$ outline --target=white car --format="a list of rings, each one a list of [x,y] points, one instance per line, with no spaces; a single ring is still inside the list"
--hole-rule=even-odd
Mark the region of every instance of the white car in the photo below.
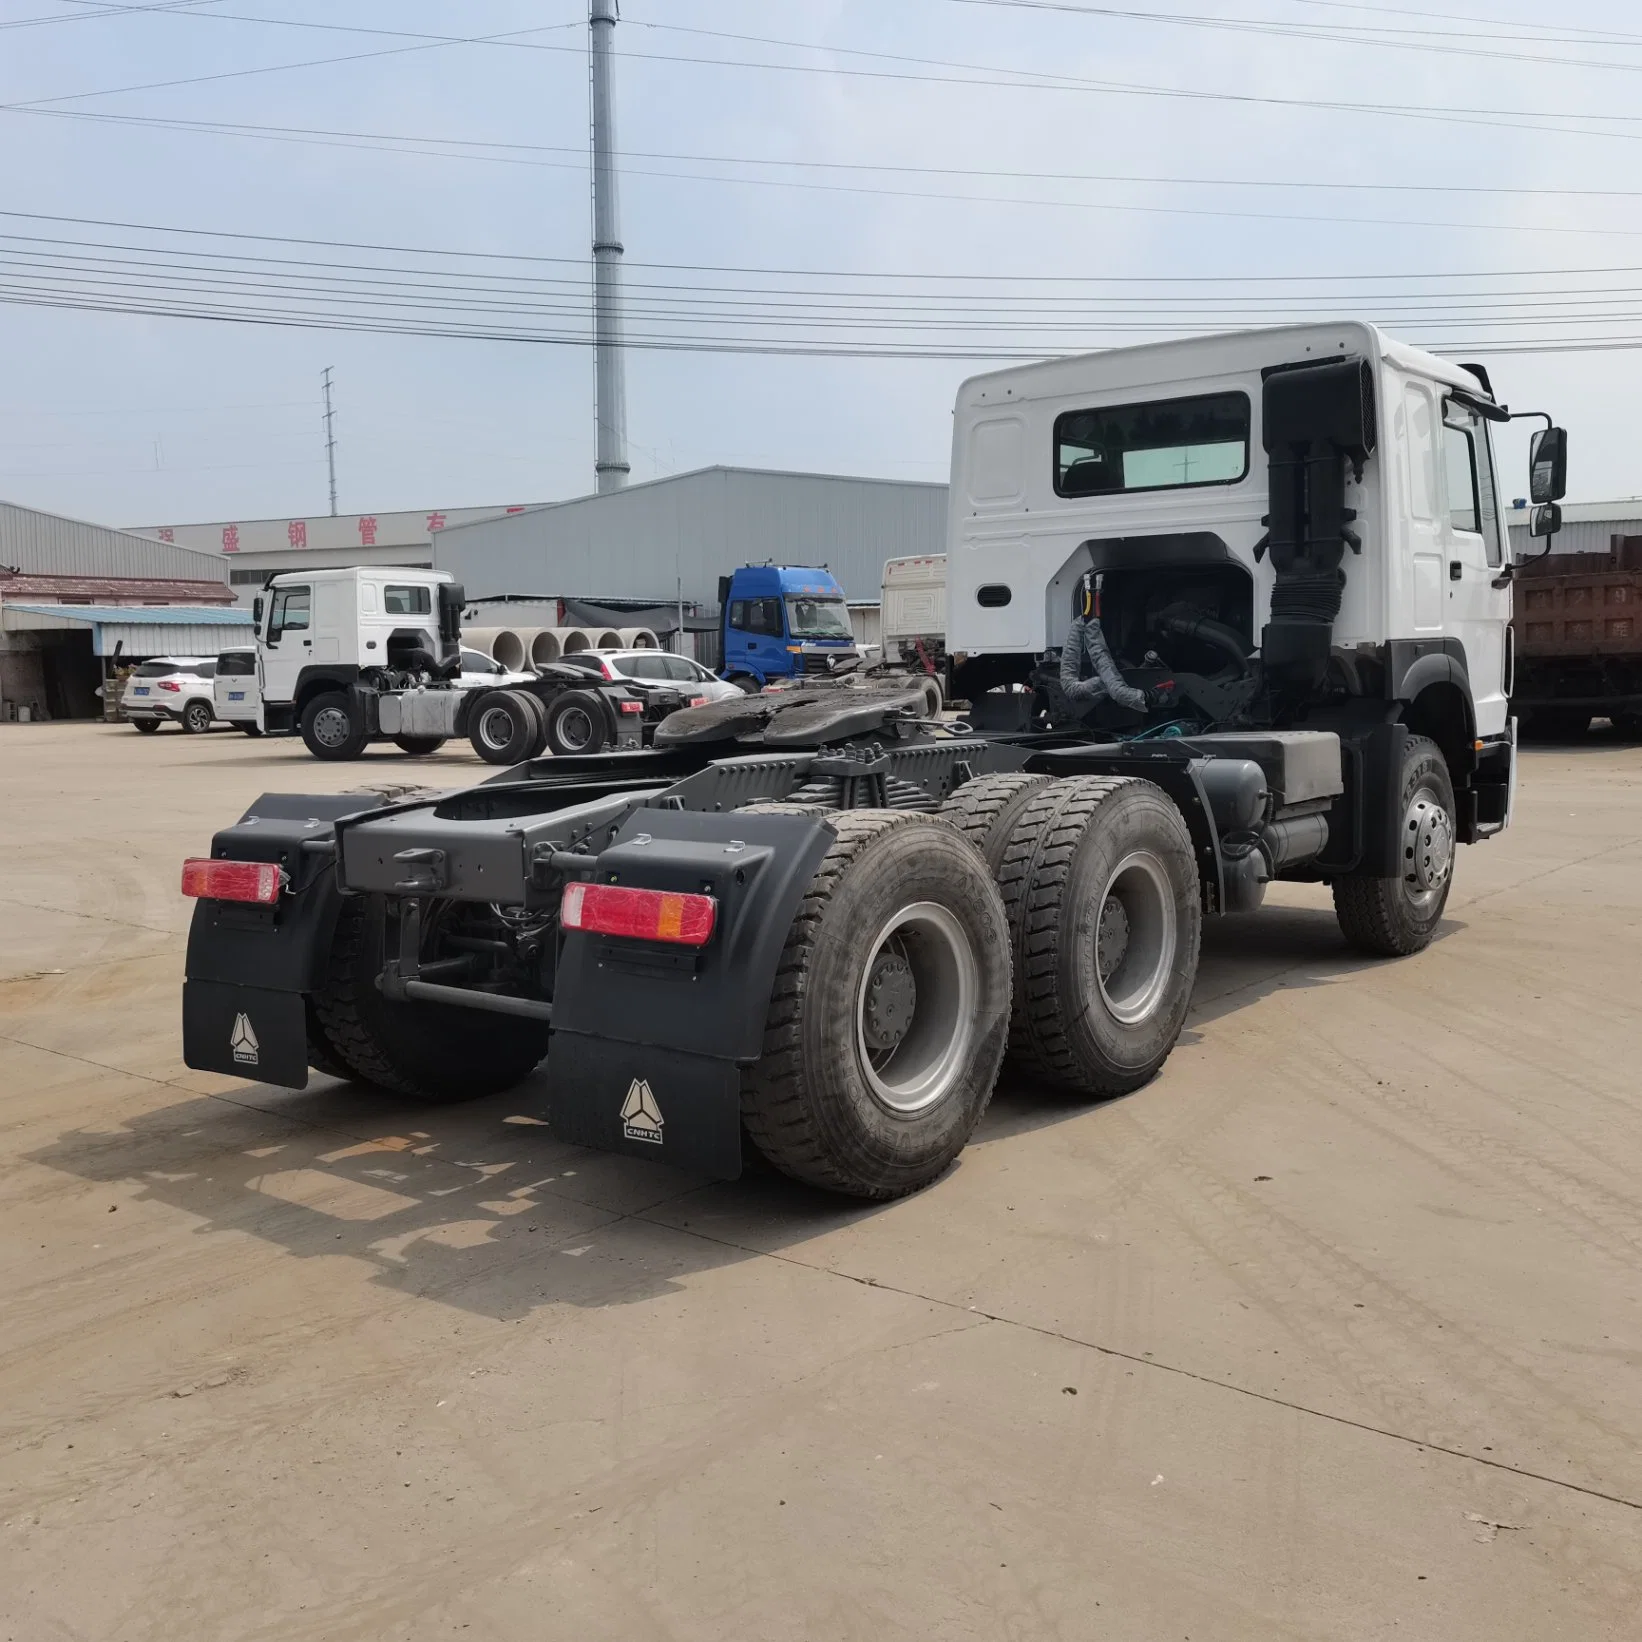
[[[213,683],[216,670],[216,660],[187,657],[161,657],[139,664],[129,677],[120,701],[121,715],[141,733],[154,733],[164,722],[177,722],[186,733],[204,733],[214,721]]]
[[[462,688],[472,688],[481,685],[499,687],[525,682],[534,678],[535,674],[524,672],[511,672],[487,654],[464,644],[460,651],[461,671],[455,682]]]
[[[685,687],[693,697],[714,700],[738,698],[744,694],[740,688],[719,678],[702,664],[690,658],[654,649],[631,650],[589,650],[561,656],[560,661],[600,673],[604,679],[638,685],[664,685],[674,688]]]

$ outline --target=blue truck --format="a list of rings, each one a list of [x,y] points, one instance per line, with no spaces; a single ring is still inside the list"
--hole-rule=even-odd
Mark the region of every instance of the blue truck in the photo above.
[[[751,693],[776,680],[838,677],[859,668],[861,661],[842,587],[825,568],[766,565],[741,567],[719,582],[724,677]]]

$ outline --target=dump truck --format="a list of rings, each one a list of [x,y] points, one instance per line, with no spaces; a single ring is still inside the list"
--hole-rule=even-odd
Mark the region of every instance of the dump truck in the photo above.
[[[671,714],[643,750],[524,762],[466,790],[392,797],[266,794],[183,869],[183,893],[195,898],[182,1003],[186,1063],[300,1089],[313,1069],[415,1101],[457,1100],[512,1088],[546,1059],[546,1116],[559,1139],[733,1179],[751,1150],[794,1179],[862,1199],[890,1199],[933,1182],[964,1150],[1007,1058],[1025,1080],[1079,1102],[1140,1088],[1166,1064],[1191,1004],[1203,920],[1255,909],[1274,880],[1327,883],[1345,942],[1365,954],[1411,956],[1431,942],[1452,885],[1457,847],[1494,837],[1511,822],[1516,747],[1504,690],[1509,607],[1489,427],[1509,417],[1482,368],[1459,365],[1343,322],[1201,338],[1013,368],[964,383],[957,400],[948,581],[948,634],[963,635],[974,682],[1014,696],[1019,672],[1066,632],[1074,589],[1097,574],[1117,656],[1144,646],[1136,677],[1169,669],[1169,705],[1105,727],[992,730],[928,719],[913,693],[818,688],[749,695]],[[1565,481],[1565,435],[1552,426],[1536,440],[1532,491],[1547,502]]]
[[[1548,554],[1516,566],[1515,677],[1510,699],[1526,731],[1562,740],[1586,733],[1594,717],[1606,717],[1623,736],[1642,737],[1642,537],[1614,536],[1609,553]]]

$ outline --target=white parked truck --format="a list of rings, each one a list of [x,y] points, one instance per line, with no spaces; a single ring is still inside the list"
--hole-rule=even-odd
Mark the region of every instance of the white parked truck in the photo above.
[[[1507,712],[1509,588],[1489,427],[1509,416],[1480,367],[1455,365],[1355,323],[1273,329],[1071,358],[975,378],[959,390],[954,451],[946,629],[971,722],[931,722],[910,691],[796,688],[674,712],[643,751],[532,764],[433,800],[269,794],[183,873],[196,898],[184,999],[184,1056],[191,1067],[303,1087],[310,1067],[425,1100],[462,1098],[514,1085],[546,1057],[545,1104],[556,1138],[733,1178],[748,1141],[779,1169],[820,1188],[890,1198],[936,1180],[966,1146],[1007,1057],[1019,1079],[1073,1102],[1139,1089],[1164,1066],[1190,1009],[1203,919],[1256,907],[1273,879],[1327,882],[1346,944],[1373,955],[1417,954],[1433,939],[1452,883],[1456,846],[1495,835],[1511,820],[1516,740]],[[1131,708],[1064,691],[1040,663],[1074,628],[1082,645],[1099,622]],[[1566,436],[1551,426],[1535,439],[1530,490],[1551,505],[1565,486]]]
[[[256,680],[261,725],[270,734],[298,732],[313,756],[329,760],[355,759],[373,742],[388,741],[414,757],[433,753],[449,738],[466,735],[477,754],[491,763],[522,764],[549,749],[560,755],[639,747],[660,717],[699,698],[689,690],[639,692],[560,664],[546,664],[531,675],[490,673],[461,644],[462,589],[445,571],[356,567],[280,574],[271,578],[255,604]]]

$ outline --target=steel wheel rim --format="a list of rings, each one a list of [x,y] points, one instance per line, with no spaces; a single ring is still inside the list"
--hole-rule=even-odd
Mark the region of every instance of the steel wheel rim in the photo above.
[[[1134,851],[1117,864],[1096,903],[1095,969],[1098,988],[1108,1012],[1123,1025],[1138,1025],[1157,1010],[1168,988],[1178,945],[1178,915],[1168,870],[1160,858],[1149,851]]]
[[[1405,813],[1402,832],[1402,883],[1410,905],[1420,914],[1428,914],[1444,893],[1451,878],[1455,846],[1454,823],[1439,794],[1430,785],[1422,784],[1415,791]]]
[[[975,1038],[980,988],[979,964],[967,932],[950,910],[936,903],[921,902],[902,907],[887,920],[870,943],[857,992],[855,1015],[855,1044],[858,1063],[874,1100],[894,1117],[908,1118],[925,1112],[949,1096],[967,1071]],[[884,1043],[883,1020],[876,1005],[874,982],[884,980],[887,966],[905,965],[914,998],[909,1015],[892,1045]]]
[[[593,739],[593,725],[589,714],[584,708],[573,706],[564,711],[557,722],[558,737],[562,744],[574,751],[584,750]]]
[[[506,708],[497,706],[486,709],[480,716],[478,731],[480,740],[491,750],[500,751],[506,748],[513,736],[513,719]]]
[[[351,733],[351,724],[345,710],[334,707],[328,707],[318,712],[313,719],[313,733],[316,740],[328,749],[345,745]]]

